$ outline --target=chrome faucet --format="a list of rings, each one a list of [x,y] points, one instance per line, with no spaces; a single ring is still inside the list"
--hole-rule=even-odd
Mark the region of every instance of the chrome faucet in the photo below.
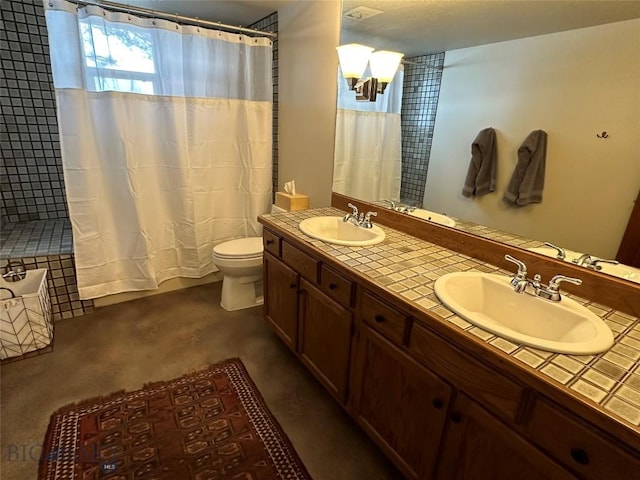
[[[358,209],[356,206],[351,203],[348,203],[348,207],[352,208],[352,213],[348,213],[343,217],[343,221],[346,222],[351,222],[359,226],[362,217],[362,213],[360,219],[358,215],[359,215]]]
[[[545,241],[544,245],[554,249],[558,252],[557,253],[556,258],[562,260],[566,259],[566,251],[561,247],[559,247],[551,243]]]
[[[343,222],[350,222],[357,226],[368,229],[373,228],[373,224],[371,220],[371,216],[378,216],[377,212],[373,211],[370,211],[365,214],[363,213],[359,213],[357,207],[351,203],[348,203],[348,206],[352,209],[352,213],[347,213],[343,218]]]
[[[542,277],[537,273],[532,280],[527,280],[527,267],[523,262],[509,255],[505,255],[505,259],[517,265],[518,267],[517,273],[512,277],[510,282],[516,293],[524,293],[529,285],[533,288],[535,296],[552,301],[560,301],[561,297],[559,287],[560,282],[566,282],[581,286],[582,282],[579,278],[568,277],[563,275],[556,275],[550,279],[548,286],[541,283]]]
[[[527,279],[527,268],[525,263],[507,254],[504,258],[509,261],[517,265],[518,269],[515,275],[511,279],[511,285],[513,286],[516,293],[523,293],[529,283]]]
[[[370,212],[367,212],[360,224],[361,227],[371,229],[369,228],[373,228],[373,224],[371,220],[372,215],[373,216],[378,216],[377,212],[372,211],[368,211]]]
[[[391,206],[389,207],[394,210],[398,207],[396,207],[396,203],[392,200],[388,199],[384,199],[384,202],[386,202]]]
[[[587,268],[592,269],[598,271],[602,270],[600,263],[604,263],[616,265],[620,263],[615,260],[604,259],[593,256],[589,256],[583,260],[582,265]]]
[[[617,265],[620,263],[619,262],[615,260],[603,259],[595,257],[592,257],[590,262],[587,264],[585,261],[585,265],[587,268],[591,268],[598,271],[602,270],[602,266],[598,264],[601,263],[605,263],[610,264]]]
[[[403,205],[405,206],[400,206],[396,207],[396,210],[399,212],[404,213],[408,213],[413,211],[417,209],[415,208],[417,207],[413,206]]]
[[[591,255],[586,253],[584,254],[583,254],[579,257],[572,260],[572,264],[573,263],[580,266],[584,265],[584,264],[587,260],[587,259],[591,258]]]
[[[604,259],[590,255],[585,253],[579,257],[572,260],[572,263],[591,269],[598,271],[602,270],[600,263],[604,263],[616,265],[620,263],[615,260]]]
[[[561,297],[559,287],[560,282],[566,282],[578,285],[582,285],[582,280],[575,278],[562,275],[554,275],[546,286],[540,282],[541,276],[537,274],[534,277],[532,284],[534,288],[536,296],[552,301],[560,301]]]

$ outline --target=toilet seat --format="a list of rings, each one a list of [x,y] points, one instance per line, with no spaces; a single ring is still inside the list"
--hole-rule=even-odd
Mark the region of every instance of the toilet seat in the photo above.
[[[216,245],[213,249],[213,255],[218,258],[225,259],[247,259],[261,257],[263,252],[263,242],[262,237],[248,237],[246,238],[241,238],[228,241]]]

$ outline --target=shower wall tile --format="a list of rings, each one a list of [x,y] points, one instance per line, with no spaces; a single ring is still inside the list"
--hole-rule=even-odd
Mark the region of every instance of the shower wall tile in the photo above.
[[[272,135],[273,139],[272,148],[272,199],[275,200],[275,193],[278,188],[278,96],[278,40],[276,36],[273,41],[272,77],[273,81],[273,114]],[[253,28],[274,33],[278,33],[278,13],[274,12],[268,16],[248,26],[248,28]]]
[[[3,0],[0,4],[1,21],[0,28],[0,136],[0,224],[38,220],[68,218],[57,124],[55,97],[50,65],[48,41],[44,11],[41,0]]]
[[[436,116],[442,73],[442,68],[429,68],[444,66],[445,52],[414,57],[405,59],[410,63],[405,63],[401,120],[402,136],[402,159],[401,200],[409,204],[422,203],[423,199]]]
[[[59,255],[48,255],[20,258],[24,263],[27,270],[42,268],[48,269],[47,275],[48,289],[51,301],[53,320],[57,320],[81,316],[92,312],[94,308],[93,300],[80,300],[78,292],[74,258],[73,254],[63,254]],[[0,271],[4,271],[4,267],[8,259],[3,257],[0,261]],[[16,256],[11,260],[18,260]]]

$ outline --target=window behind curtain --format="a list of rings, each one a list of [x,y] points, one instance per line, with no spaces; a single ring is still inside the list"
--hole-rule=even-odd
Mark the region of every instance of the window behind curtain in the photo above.
[[[149,32],[133,25],[115,24],[107,24],[99,17],[90,17],[82,19],[79,23],[85,61],[84,65],[88,89],[94,91],[116,91],[147,94],[155,94],[158,89],[157,69],[155,63],[153,40]]]

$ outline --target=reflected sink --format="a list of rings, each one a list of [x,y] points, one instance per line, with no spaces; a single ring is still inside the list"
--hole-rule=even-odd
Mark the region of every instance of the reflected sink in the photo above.
[[[431,211],[417,208],[415,210],[407,212],[409,215],[413,216],[433,222],[445,226],[453,227],[457,224],[453,219],[445,215],[436,213]]]
[[[627,265],[620,264],[616,265],[614,264],[600,263],[601,268],[600,272],[615,276],[624,279],[629,280],[633,282],[640,283],[640,269],[635,268]],[[535,247],[527,249],[530,251],[551,257],[556,258],[557,251],[549,247]],[[566,255],[565,261],[569,262],[580,257],[581,253],[565,249]]]
[[[330,243],[339,245],[352,246],[371,246],[382,242],[385,238],[385,232],[379,227],[375,225],[371,228],[365,228],[357,226],[349,222],[344,222],[342,217],[332,216],[321,216],[306,219],[300,222],[299,227],[301,231],[310,237]]]
[[[435,283],[435,292],[442,302],[451,310],[474,325],[514,342],[553,352],[582,355],[600,353],[610,348],[613,344],[613,334],[602,319],[575,301],[565,296],[558,302],[553,302],[525,293],[519,294],[514,291],[508,276],[475,272],[458,272],[443,275]]]

